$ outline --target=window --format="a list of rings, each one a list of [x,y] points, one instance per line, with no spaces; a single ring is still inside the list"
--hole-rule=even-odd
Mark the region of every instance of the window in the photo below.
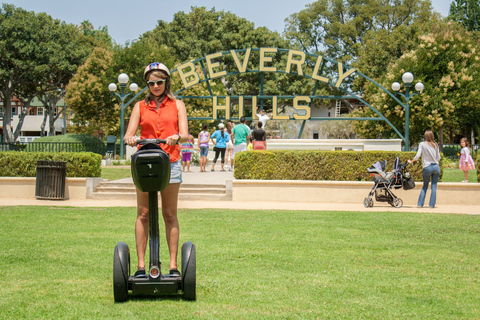
[[[17,115],[16,110],[17,112],[17,108],[16,107],[12,107],[11,110],[12,117],[13,116]]]
[[[37,107],[37,115],[43,115],[44,108],[42,107]]]
[[[0,118],[3,118],[3,107],[0,107]]]

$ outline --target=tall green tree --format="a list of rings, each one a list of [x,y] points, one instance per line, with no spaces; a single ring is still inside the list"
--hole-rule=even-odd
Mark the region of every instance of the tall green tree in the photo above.
[[[454,0],[450,6],[449,14],[448,18],[454,21],[461,23],[467,30],[472,31],[480,31],[480,0]]]
[[[14,133],[11,124],[11,102],[13,95],[18,96],[26,101],[30,101],[35,96],[41,96],[48,92],[64,88],[77,69],[83,62],[90,52],[91,48],[75,26],[53,19],[48,14],[30,12],[5,3],[0,11],[0,91],[1,97],[4,102],[3,132],[4,140],[13,143],[21,130],[18,126]],[[19,122],[19,127],[23,123]]]
[[[409,71],[415,75],[414,85],[418,80],[422,82],[425,88],[421,95],[410,99],[410,146],[422,140],[423,132],[429,128],[439,133],[439,139],[442,144],[444,137],[452,143],[456,135],[461,133],[468,134],[473,126],[477,125],[480,114],[480,77],[478,77],[480,62],[478,55],[480,48],[480,42],[477,34],[469,32],[459,24],[452,22],[447,22],[438,21],[429,34],[421,36],[419,45],[416,49],[406,53],[388,68],[388,71],[378,81],[384,88],[390,88],[392,83],[400,80],[404,72]],[[404,133],[405,110],[389,96],[372,83],[365,88],[364,97],[373,106],[390,120],[397,129]],[[366,138],[387,137],[398,137],[390,127],[379,121],[356,122],[356,131]],[[353,113],[352,116],[374,116],[373,111],[367,108]]]
[[[424,0],[318,0],[309,5],[303,10],[290,16],[285,29],[285,36],[296,46],[307,52],[324,55],[329,58],[346,62],[351,62],[356,60],[365,41],[365,35],[370,32],[384,30],[390,32],[399,27],[407,27],[418,21],[427,21],[431,15],[431,6],[430,1]]]

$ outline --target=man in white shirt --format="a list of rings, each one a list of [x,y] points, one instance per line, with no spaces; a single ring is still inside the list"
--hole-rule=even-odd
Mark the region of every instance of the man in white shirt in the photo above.
[[[262,125],[265,130],[266,127],[266,121],[270,119],[271,118],[266,115],[266,111],[262,109],[260,114],[256,114],[259,120],[260,121],[261,121],[263,125]]]

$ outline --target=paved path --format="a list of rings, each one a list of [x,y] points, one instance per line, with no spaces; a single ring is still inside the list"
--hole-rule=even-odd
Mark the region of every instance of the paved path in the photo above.
[[[442,205],[432,209],[427,207],[421,208],[414,206],[404,205],[401,209],[394,208],[385,203],[375,203],[375,206],[371,208],[364,208],[363,203],[314,203],[280,202],[265,201],[259,202],[221,201],[185,201],[179,201],[179,208],[200,208],[223,209],[275,210],[318,210],[335,211],[374,212],[384,211],[393,212],[418,212],[441,213],[467,214],[474,215],[480,214],[480,207],[468,205]],[[91,199],[81,200],[42,200],[32,199],[10,198],[10,199],[0,199],[0,206],[16,206],[31,205],[54,206],[93,207],[136,207],[136,200],[95,200]],[[225,180],[233,180],[233,171],[221,172],[218,170],[211,172],[209,167],[207,172],[200,172],[199,167],[191,167],[192,173],[183,173],[183,183],[194,184],[225,184]],[[132,181],[131,177],[116,181]],[[216,169],[220,168],[218,163]]]

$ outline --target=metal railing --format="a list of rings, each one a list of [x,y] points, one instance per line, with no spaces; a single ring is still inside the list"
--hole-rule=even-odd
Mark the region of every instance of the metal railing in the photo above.
[[[100,142],[89,143],[79,142],[48,142],[12,143],[8,143],[2,142],[0,145],[0,151],[12,151],[35,152],[91,152],[99,154],[104,156],[106,152],[106,143]]]

